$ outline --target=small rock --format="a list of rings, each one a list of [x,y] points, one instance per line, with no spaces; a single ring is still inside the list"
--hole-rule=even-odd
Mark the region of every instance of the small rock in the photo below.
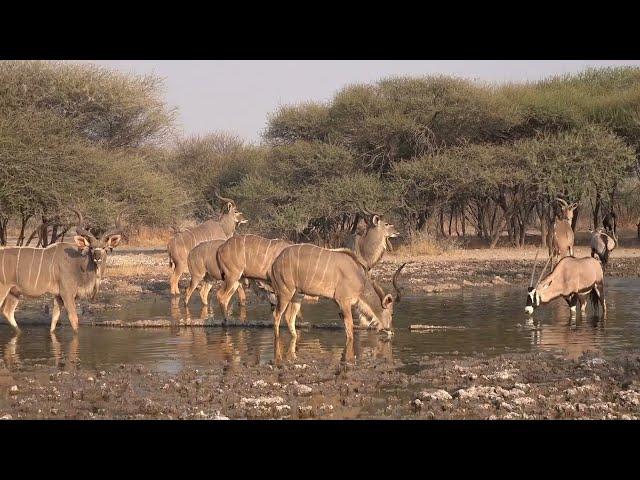
[[[1,415],[0,420],[12,420],[13,418],[10,414],[6,414],[2,416]]]
[[[442,401],[447,401],[452,400],[453,397],[445,390],[440,389],[435,391],[430,392],[426,391],[420,392],[419,396],[422,400],[435,401],[435,400]]]
[[[265,387],[269,384],[263,380],[261,379],[254,382],[253,381],[252,387],[256,388],[257,387]]]
[[[424,403],[419,399],[415,399],[412,403],[413,407],[417,410],[419,410],[423,407]]]
[[[298,396],[304,396],[309,395],[311,394],[313,389],[307,385],[299,384],[296,382],[294,382],[294,394]]]
[[[12,385],[14,386],[11,386],[9,391],[11,395],[15,395],[17,394],[19,390],[17,385]]]

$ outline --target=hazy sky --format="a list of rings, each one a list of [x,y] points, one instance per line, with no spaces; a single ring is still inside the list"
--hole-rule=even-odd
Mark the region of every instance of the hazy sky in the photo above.
[[[305,101],[327,101],[346,84],[361,82],[372,82],[388,76],[400,75],[450,74],[469,79],[498,82],[535,80],[556,74],[580,71],[589,66],[640,65],[640,61],[443,61],[439,60],[429,61],[262,61],[115,61],[91,61],[97,64],[128,72],[141,73],[154,73],[165,78],[167,103],[179,109],[179,124],[185,134],[202,134],[214,131],[225,131],[237,134],[250,141],[259,142],[261,133],[265,127],[268,113],[275,111],[278,106]]]

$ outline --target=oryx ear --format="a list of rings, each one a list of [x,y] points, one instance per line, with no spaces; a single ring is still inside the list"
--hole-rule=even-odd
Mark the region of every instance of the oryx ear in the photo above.
[[[76,235],[75,237],[74,235],[74,240],[77,247],[80,249],[89,248],[90,244],[89,240],[82,236],[78,235]]]
[[[385,309],[389,307],[393,302],[393,296],[389,294],[387,294],[382,300],[382,305]]]
[[[380,217],[377,215],[373,215],[372,218],[372,223],[375,227],[376,226],[378,225],[380,221]]]
[[[109,236],[106,241],[107,247],[112,248],[114,248],[118,246],[121,240],[121,235],[117,234],[115,234]]]

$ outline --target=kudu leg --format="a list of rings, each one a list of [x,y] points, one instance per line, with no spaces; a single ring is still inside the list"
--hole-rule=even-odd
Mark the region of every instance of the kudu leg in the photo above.
[[[219,304],[222,311],[224,320],[226,321],[229,315],[229,302],[233,295],[240,285],[239,279],[234,279],[227,276],[222,286],[218,290],[216,294],[217,299]]]
[[[277,304],[273,312],[274,324],[274,333],[276,337],[279,336],[279,330],[281,318],[283,314],[288,307],[293,297],[293,293],[286,292],[280,291],[278,294]]]
[[[205,282],[202,286],[200,290],[200,294],[201,302],[203,306],[208,306],[208,299],[209,293],[212,287],[213,286],[211,282]]]
[[[185,270],[184,266],[180,263],[175,263],[173,267],[172,266],[172,271],[170,277],[170,293],[173,295],[180,295],[179,286],[179,281],[182,274]]]
[[[295,325],[297,315],[300,310],[301,306],[301,300],[295,299],[295,300],[290,302],[286,310],[285,315],[285,319],[287,323],[290,333],[293,338],[296,338],[297,336]]]
[[[246,293],[243,286],[240,284],[237,289],[238,295],[238,304],[241,308],[245,308],[246,306]]]
[[[68,314],[69,321],[74,333],[78,333],[78,324],[79,322],[76,308],[75,299],[75,295],[65,294],[61,295],[63,302]]]
[[[184,302],[185,306],[188,306],[189,301],[193,293],[201,282],[205,276],[200,276],[192,274],[190,283],[186,290],[185,295]]]
[[[341,310],[341,315],[343,319],[344,323],[347,340],[353,340],[353,327],[352,306],[352,302],[349,300],[342,300],[337,302]]]
[[[2,305],[2,311],[5,317],[14,329],[19,332],[20,330],[18,326],[14,316],[15,310],[19,302],[18,298],[11,294],[8,294],[5,299]]]
[[[52,314],[50,328],[50,332],[53,333],[57,325],[59,318],[61,314],[62,307],[64,306],[61,296],[55,296],[53,303]]]

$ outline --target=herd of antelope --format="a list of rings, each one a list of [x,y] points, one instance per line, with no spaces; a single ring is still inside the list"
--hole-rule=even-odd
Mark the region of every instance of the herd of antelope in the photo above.
[[[339,308],[348,341],[353,338],[353,315],[355,311],[360,325],[391,335],[394,305],[401,300],[397,280],[404,264],[397,269],[392,280],[395,294],[385,293],[371,276],[370,271],[390,248],[389,239],[400,235],[394,226],[385,222],[380,215],[363,207],[352,233],[344,248],[327,249],[311,244],[297,244],[281,239],[271,239],[251,234],[236,234],[236,227],[248,221],[232,200],[215,194],[223,204],[222,215],[176,234],[167,245],[170,268],[170,294],[180,296],[179,281],[183,273],[189,272],[191,279],[184,296],[185,306],[197,288],[203,304],[207,306],[209,293],[215,281],[221,281],[216,297],[225,320],[229,317],[229,302],[237,290],[240,305],[244,306],[246,299],[245,287],[252,285],[258,294],[269,301],[272,307],[275,336],[279,336],[279,326],[283,314],[292,337],[296,337],[296,321],[303,301],[317,301],[320,297],[333,299]],[[94,298],[98,291],[108,253],[120,243],[122,236],[122,212],[117,216],[114,229],[96,237],[87,229],[81,212],[72,207],[79,220],[72,243],[55,243],[45,248],[23,247],[0,247],[0,309],[13,328],[18,329],[14,314],[21,295],[37,297],[50,292],[54,297],[50,330],[55,330],[62,308],[66,308],[73,331],[78,329],[76,298]],[[603,223],[605,228],[591,232],[591,257],[576,258],[573,251],[574,235],[571,223],[577,204],[558,199],[562,212],[548,232],[549,258],[534,287],[535,261],[524,311],[530,314],[539,306],[560,297],[566,299],[573,315],[579,304],[584,315],[587,298],[606,315],[603,277],[610,252],[616,247],[615,216],[609,214]],[[544,276],[548,265],[552,265],[550,273]]]

